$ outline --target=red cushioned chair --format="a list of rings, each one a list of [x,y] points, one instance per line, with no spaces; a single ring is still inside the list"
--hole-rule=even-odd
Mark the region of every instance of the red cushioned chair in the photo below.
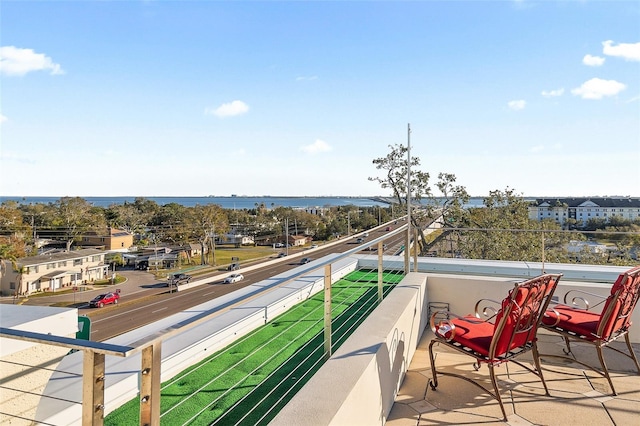
[[[601,370],[568,356],[544,354],[544,357],[552,357],[569,359],[590,369],[606,378],[611,388],[613,395],[617,395],[603,356],[603,348],[607,347],[633,360],[640,374],[640,366],[632,347],[628,332],[631,326],[631,316],[640,296],[640,265],[620,275],[612,287],[609,296],[606,298],[593,294],[575,290],[567,293],[564,298],[564,304],[555,306],[546,313],[543,319],[542,326],[546,329],[561,334],[564,338],[566,346],[565,355],[571,354],[570,340],[578,341],[593,344],[596,348],[601,366]],[[629,354],[608,345],[624,335]],[[568,304],[569,296],[578,293],[601,299],[596,305],[590,306],[586,298],[577,295],[572,297],[570,306]],[[577,306],[579,301],[583,303],[584,309]],[[593,309],[603,304],[601,311]]]
[[[536,333],[543,315],[548,305],[562,274],[546,274],[516,284],[509,294],[501,303],[484,299],[476,303],[476,314],[461,317],[446,311],[433,312],[430,322],[431,328],[435,335],[429,346],[429,351],[433,377],[430,383],[432,389],[436,390],[438,383],[437,374],[459,377],[472,383],[487,392],[498,401],[505,421],[507,417],[500,395],[494,369],[498,365],[511,361],[521,366],[539,377],[545,389],[546,394],[549,395],[540,366],[536,338]],[[433,348],[435,344],[446,346],[476,359],[473,365],[477,372],[483,363],[488,365],[493,391],[462,375],[436,370]],[[515,357],[532,350],[535,370],[515,360]],[[482,312],[486,319],[482,321],[479,309],[484,302],[500,303],[500,308],[485,307]],[[437,319],[446,314],[447,319]]]

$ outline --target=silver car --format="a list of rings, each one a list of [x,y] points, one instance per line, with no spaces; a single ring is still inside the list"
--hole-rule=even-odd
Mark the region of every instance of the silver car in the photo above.
[[[244,279],[244,276],[241,274],[232,274],[230,275],[224,279],[223,283],[235,283],[240,281]]]

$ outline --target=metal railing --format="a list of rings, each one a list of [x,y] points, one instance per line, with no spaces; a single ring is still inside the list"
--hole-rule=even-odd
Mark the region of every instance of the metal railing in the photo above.
[[[217,315],[260,295],[256,294],[246,299],[234,303],[214,312],[206,312],[160,330],[152,335],[138,340],[126,346],[77,339],[73,338],[0,327],[0,337],[46,345],[58,346],[83,353],[82,381],[82,425],[104,425],[105,408],[105,355],[125,358],[141,353],[139,396],[139,425],[156,426],[160,424],[160,413],[162,344],[164,340],[181,333],[186,333]],[[333,258],[316,262],[297,274],[283,281],[278,288],[313,271],[322,270],[324,277],[324,346],[325,360],[330,357],[333,349],[332,340],[331,302],[332,290],[332,264],[338,259],[346,258],[362,250],[363,246],[359,245]],[[366,243],[365,246],[377,245],[378,289],[377,293],[378,303],[383,299],[383,245],[385,240],[402,233],[406,234],[406,224]],[[407,251],[405,264],[409,264]],[[405,247],[409,247],[409,242],[405,240]],[[274,288],[263,290],[269,292]]]

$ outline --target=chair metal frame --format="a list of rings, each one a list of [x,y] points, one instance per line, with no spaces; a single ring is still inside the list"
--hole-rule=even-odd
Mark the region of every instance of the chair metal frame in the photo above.
[[[578,290],[572,290],[566,293],[563,299],[564,305],[557,305],[547,311],[541,325],[545,329],[559,334],[564,338],[566,349],[562,348],[565,355],[547,354],[540,354],[544,357],[567,359],[583,366],[606,378],[612,391],[612,395],[617,395],[610,373],[605,361],[603,350],[606,347],[629,358],[633,361],[640,375],[640,365],[632,347],[629,335],[629,330],[631,326],[631,316],[640,297],[640,265],[620,275],[612,287],[609,296],[605,298],[599,295]],[[601,369],[569,356],[571,352],[570,340],[593,344],[596,349]],[[581,325],[578,321],[581,316],[584,320],[585,313],[590,313],[591,319],[598,321],[590,333],[585,333],[585,324]],[[623,336],[629,353],[608,345]],[[599,303],[591,306],[588,300],[583,295],[600,299]],[[600,313],[596,314],[594,308],[603,305]],[[576,322],[571,322],[571,313],[576,315]],[[569,295],[580,294],[572,297],[569,304]],[[579,301],[584,307],[579,307]]]
[[[558,282],[563,274],[545,274],[515,284],[505,299],[501,302],[485,299],[478,301],[475,307],[475,316],[469,315],[462,317],[447,311],[436,311],[431,315],[430,326],[435,335],[428,346],[433,377],[430,381],[431,390],[436,390],[438,383],[437,374],[461,378],[475,385],[486,392],[498,401],[505,421],[507,416],[500,394],[495,372],[495,367],[507,362],[513,362],[539,377],[545,389],[545,395],[550,396],[540,365],[536,334],[544,313],[547,309]],[[435,344],[439,344],[474,358],[473,368],[478,371],[483,363],[488,367],[493,390],[486,387],[470,378],[457,374],[444,371],[437,371],[433,348]],[[535,370],[514,359],[528,351],[532,351]],[[469,335],[473,335],[471,328],[484,335],[476,339],[472,337],[467,340],[461,338],[465,327],[469,329]],[[489,306],[489,303],[497,304],[500,308]],[[457,334],[457,327],[463,330],[462,334]]]

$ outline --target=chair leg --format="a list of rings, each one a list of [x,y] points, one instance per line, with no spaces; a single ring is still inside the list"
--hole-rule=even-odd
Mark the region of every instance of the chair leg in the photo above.
[[[600,361],[603,371],[604,375],[608,381],[613,395],[616,396],[617,394],[616,392],[611,378],[603,355],[602,346],[598,344],[596,346],[598,357]]]
[[[503,416],[504,421],[507,422],[507,415],[501,398],[494,369],[495,368],[493,364],[489,363],[488,365],[491,381],[493,385],[495,395],[494,395],[498,402],[500,406]]]
[[[625,340],[630,353],[630,356],[634,362],[637,370],[640,375],[640,365],[633,349],[628,333],[626,333],[625,336]]]
[[[433,345],[438,341],[434,340],[433,339],[430,343],[429,348],[430,361],[431,365],[433,379],[434,380],[430,381],[430,386],[432,390],[436,390],[438,384],[436,368],[435,360],[433,352]]]
[[[546,396],[550,396],[550,394],[546,384],[546,382],[543,375],[540,360],[540,354],[539,354],[536,341],[534,340],[532,348],[532,353],[535,366],[536,369],[538,373],[538,375],[544,387]]]
[[[563,349],[563,352],[567,355],[569,355],[571,353],[570,342],[569,338],[567,336],[563,336],[563,337],[565,341],[566,349],[567,350]]]

